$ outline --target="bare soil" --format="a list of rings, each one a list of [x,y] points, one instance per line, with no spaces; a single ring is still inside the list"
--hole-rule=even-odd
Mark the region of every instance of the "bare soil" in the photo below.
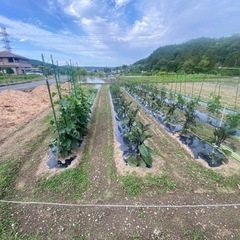
[[[183,207],[188,204],[208,204],[239,203],[239,191],[237,187],[229,190],[221,186],[220,182],[200,174],[197,170],[204,168],[192,158],[190,154],[171,136],[144,112],[140,110],[139,117],[143,122],[152,124],[151,132],[153,136],[147,144],[154,149],[154,161],[153,170],[135,169],[125,165],[123,161],[114,137],[114,132],[109,95],[107,86],[102,86],[93,114],[85,146],[79,151],[88,154],[89,160],[87,164],[89,176],[89,186],[80,199],[71,202],[71,196],[56,195],[55,202],[63,202],[67,197],[71,203],[112,204],[117,206],[102,207],[98,206],[92,207],[25,204],[9,204],[9,211],[18,224],[13,223],[10,228],[25,239],[29,236],[33,239],[120,239],[240,239],[240,207],[235,205],[228,207]],[[21,163],[16,181],[16,185],[11,199],[43,201],[48,202],[53,199],[51,193],[43,191],[35,193],[43,171],[38,176],[37,173],[48,149],[48,144],[51,134],[45,118],[50,112],[45,111],[27,124],[13,133],[9,138],[0,144],[0,155],[5,159],[12,158]],[[157,186],[145,186],[138,196],[132,196],[128,194],[122,182],[123,176],[129,176],[130,171],[139,176],[145,176],[149,174],[157,176],[167,176],[174,181],[174,188],[170,191],[163,191]],[[35,140],[37,145],[33,152],[28,152],[28,143]],[[137,208],[118,205],[142,204],[150,206]],[[181,205],[182,207],[172,207],[168,205]],[[9,151],[10,146],[14,148],[14,152]],[[160,208],[154,205],[165,205]],[[80,158],[76,164],[81,164]]]
[[[50,103],[48,91],[46,86],[39,86],[29,92],[26,92],[14,90],[5,90],[0,93],[0,113],[1,111],[0,120],[0,133],[1,131],[0,142],[4,135],[8,135],[11,131],[15,130],[20,126],[25,124],[37,117],[37,115],[41,114],[42,112],[50,107]],[[52,84],[51,89],[52,92],[56,92],[56,87]],[[67,89],[67,83],[62,84],[62,88]]]

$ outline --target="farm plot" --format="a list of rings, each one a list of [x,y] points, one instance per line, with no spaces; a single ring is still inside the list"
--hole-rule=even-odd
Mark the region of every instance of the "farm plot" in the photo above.
[[[207,161],[210,166],[219,166],[223,160],[225,163],[227,160],[223,153],[233,156],[238,162],[240,158],[238,155],[239,151],[238,147],[238,137],[240,133],[239,129],[240,123],[240,114],[235,112],[226,114],[224,115],[224,111],[219,119],[211,117],[212,113],[216,115],[220,113],[220,105],[219,98],[215,97],[211,102],[208,102],[207,109],[209,111],[209,115],[203,113],[197,109],[199,99],[186,98],[186,96],[169,91],[164,87],[158,89],[154,86],[145,84],[139,85],[127,83],[125,85],[127,90],[149,111],[158,120],[160,124],[164,125],[167,130],[174,133],[176,132],[180,132],[180,139],[191,148],[195,156],[196,157],[201,156]],[[228,142],[226,148],[224,142]],[[206,132],[202,130],[206,128]],[[209,143],[213,143],[212,147]]]
[[[239,174],[234,174],[230,171],[224,171],[223,166],[213,171],[198,164],[186,150],[153,119],[144,111],[140,109],[137,116],[144,124],[151,123],[149,145],[153,150],[153,159],[152,168],[147,168],[149,174],[143,174],[137,171],[133,173],[136,168],[123,164],[121,167],[132,168],[132,173],[117,171],[116,162],[123,161],[122,156],[117,153],[114,138],[114,130],[108,86],[102,86],[91,119],[84,146],[79,149],[79,161],[65,169],[53,170],[38,175],[38,169],[47,151],[51,133],[49,122],[49,116],[40,116],[15,133],[8,141],[1,145],[0,152],[1,157],[0,176],[1,198],[22,201],[37,201],[43,203],[35,204],[1,204],[0,235],[2,239],[77,239],[187,239],[200,238],[236,239],[240,236],[239,227],[239,208],[237,204],[239,199]],[[202,206],[202,204],[220,204],[234,204],[216,207]],[[65,205],[44,204],[43,202],[70,203]],[[127,94],[123,93],[127,101],[133,101]],[[15,138],[25,140],[13,144]],[[9,151],[9,145],[14,145],[13,151]],[[192,208],[186,205],[200,204]],[[133,107],[137,107],[136,103],[132,102]],[[156,167],[158,171],[152,171]]]
[[[236,110],[240,111],[240,85],[237,81],[237,83],[232,83],[231,85],[227,84],[224,84],[224,80],[217,82],[180,82],[164,83],[166,84],[160,83],[157,85],[161,86],[165,86],[168,90],[188,96],[192,98],[199,98],[200,96],[200,100],[207,102],[208,101],[211,94],[216,95],[220,95],[221,99],[222,107],[226,107],[228,109]]]

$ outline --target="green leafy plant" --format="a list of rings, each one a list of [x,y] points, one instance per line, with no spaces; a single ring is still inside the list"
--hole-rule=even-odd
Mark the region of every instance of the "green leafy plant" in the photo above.
[[[219,146],[228,138],[235,133],[236,129],[240,126],[240,113],[236,113],[238,114],[228,114],[226,118],[226,122],[221,126],[214,129],[213,133],[214,135],[214,142]]]
[[[219,145],[225,141],[230,135],[230,129],[225,125],[214,129],[213,133],[214,135],[214,140],[217,146],[218,145]]]
[[[167,93],[166,88],[165,89],[164,87],[160,89],[157,100],[156,99],[157,103],[157,104],[160,110],[162,108],[164,104],[167,97]]]
[[[56,146],[60,155],[65,156],[71,152],[71,150],[76,149],[82,142],[87,130],[87,126],[90,116],[90,104],[87,97],[83,91],[81,87],[76,87],[74,93],[73,92],[69,95],[66,95],[54,103],[59,106],[59,111],[58,116],[56,120],[58,122],[51,121],[52,125],[57,125],[58,136],[54,139],[52,141],[50,144],[51,147]]]
[[[181,109],[183,109],[186,103],[186,101],[182,94],[178,94],[177,97],[178,107]]]
[[[198,103],[198,101],[196,100],[190,100],[190,101],[186,103],[184,110],[185,114],[184,113],[185,117],[185,121],[183,127],[182,133],[186,133],[192,126],[196,126],[196,118],[195,109]]]
[[[220,95],[216,95],[213,93],[211,93],[210,96],[209,101],[207,103],[207,109],[210,113],[215,114],[219,114],[220,112],[221,106],[222,108],[221,104],[220,99],[221,101],[221,97]]]
[[[168,109],[166,113],[166,118],[165,116],[164,122],[168,123],[175,124],[180,121],[179,115],[174,111],[176,110],[178,106],[178,102],[171,101],[167,104],[168,108]]]
[[[226,124],[231,128],[235,129],[239,127],[240,125],[240,113],[236,113],[234,114],[228,114],[226,118]]]
[[[137,121],[136,125],[132,126],[129,133],[126,134],[126,136],[134,146],[136,150],[136,154],[129,157],[127,161],[130,165],[136,166],[147,167],[151,167],[152,165],[152,151],[150,147],[146,146],[145,141],[147,139],[151,137],[147,132],[150,128],[150,124],[143,125],[140,121]]]
[[[127,126],[128,129],[132,129],[131,128],[134,124],[135,123],[137,114],[139,110],[139,108],[133,109],[129,108],[127,111],[125,118],[122,121],[122,123]]]

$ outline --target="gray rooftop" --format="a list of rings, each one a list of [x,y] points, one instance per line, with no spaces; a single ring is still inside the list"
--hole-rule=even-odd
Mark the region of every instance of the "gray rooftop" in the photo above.
[[[15,58],[24,59],[28,60],[28,58],[18,55],[12,53],[7,51],[1,51],[0,53],[0,57],[4,58],[2,57],[7,58],[5,57],[9,58],[10,57]]]

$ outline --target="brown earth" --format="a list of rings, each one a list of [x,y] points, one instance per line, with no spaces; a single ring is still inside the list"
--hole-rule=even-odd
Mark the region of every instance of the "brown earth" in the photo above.
[[[24,128],[19,130],[0,146],[0,155],[9,158],[15,153],[9,153],[9,146],[15,143],[14,152],[23,151],[13,159],[21,162],[16,182],[16,186],[11,199],[48,202],[52,201],[91,204],[111,204],[115,206],[68,206],[25,204],[10,204],[8,210],[18,224],[13,223],[9,227],[25,239],[143,239],[240,239],[240,205],[207,207],[201,206],[187,207],[188,204],[212,204],[239,203],[239,190],[236,186],[231,189],[226,189],[222,183],[210,177],[211,172],[205,172],[204,167],[196,162],[186,150],[172,137],[144,112],[140,110],[139,117],[145,123],[151,122],[152,126],[151,132],[153,136],[147,144],[154,149],[154,157],[153,170],[147,170],[150,174],[146,174],[144,170],[127,166],[123,162],[118,147],[114,142],[114,132],[110,101],[107,86],[103,86],[100,92],[92,118],[91,123],[82,154],[90,160],[86,163],[89,176],[89,185],[80,198],[73,201],[71,196],[65,196],[60,192],[50,192],[43,189],[35,193],[40,180],[36,173],[46,153],[49,140],[49,127],[44,118],[49,112],[45,112],[36,119],[28,123]],[[129,176],[129,172],[135,172],[136,176],[168,176],[174,183],[174,188],[170,190],[165,189],[162,185],[144,185],[141,192],[135,196],[130,195],[123,183],[122,175]],[[28,154],[26,144],[36,139],[37,146],[34,155]],[[141,205],[146,205],[138,208],[131,206],[120,206],[124,205]],[[16,138],[24,140],[16,142]],[[135,181],[140,181],[137,177]]]
[[[37,115],[41,113],[45,110],[50,107],[50,101],[48,91],[46,86],[38,86],[33,90],[29,92],[18,91],[14,90],[5,90],[0,93],[0,130],[1,134],[0,139],[7,133],[8,135],[10,131],[15,130],[20,126],[25,124],[37,117]],[[56,92],[56,87],[52,84],[51,89],[52,92]],[[67,89],[67,83],[62,85],[62,88]]]

